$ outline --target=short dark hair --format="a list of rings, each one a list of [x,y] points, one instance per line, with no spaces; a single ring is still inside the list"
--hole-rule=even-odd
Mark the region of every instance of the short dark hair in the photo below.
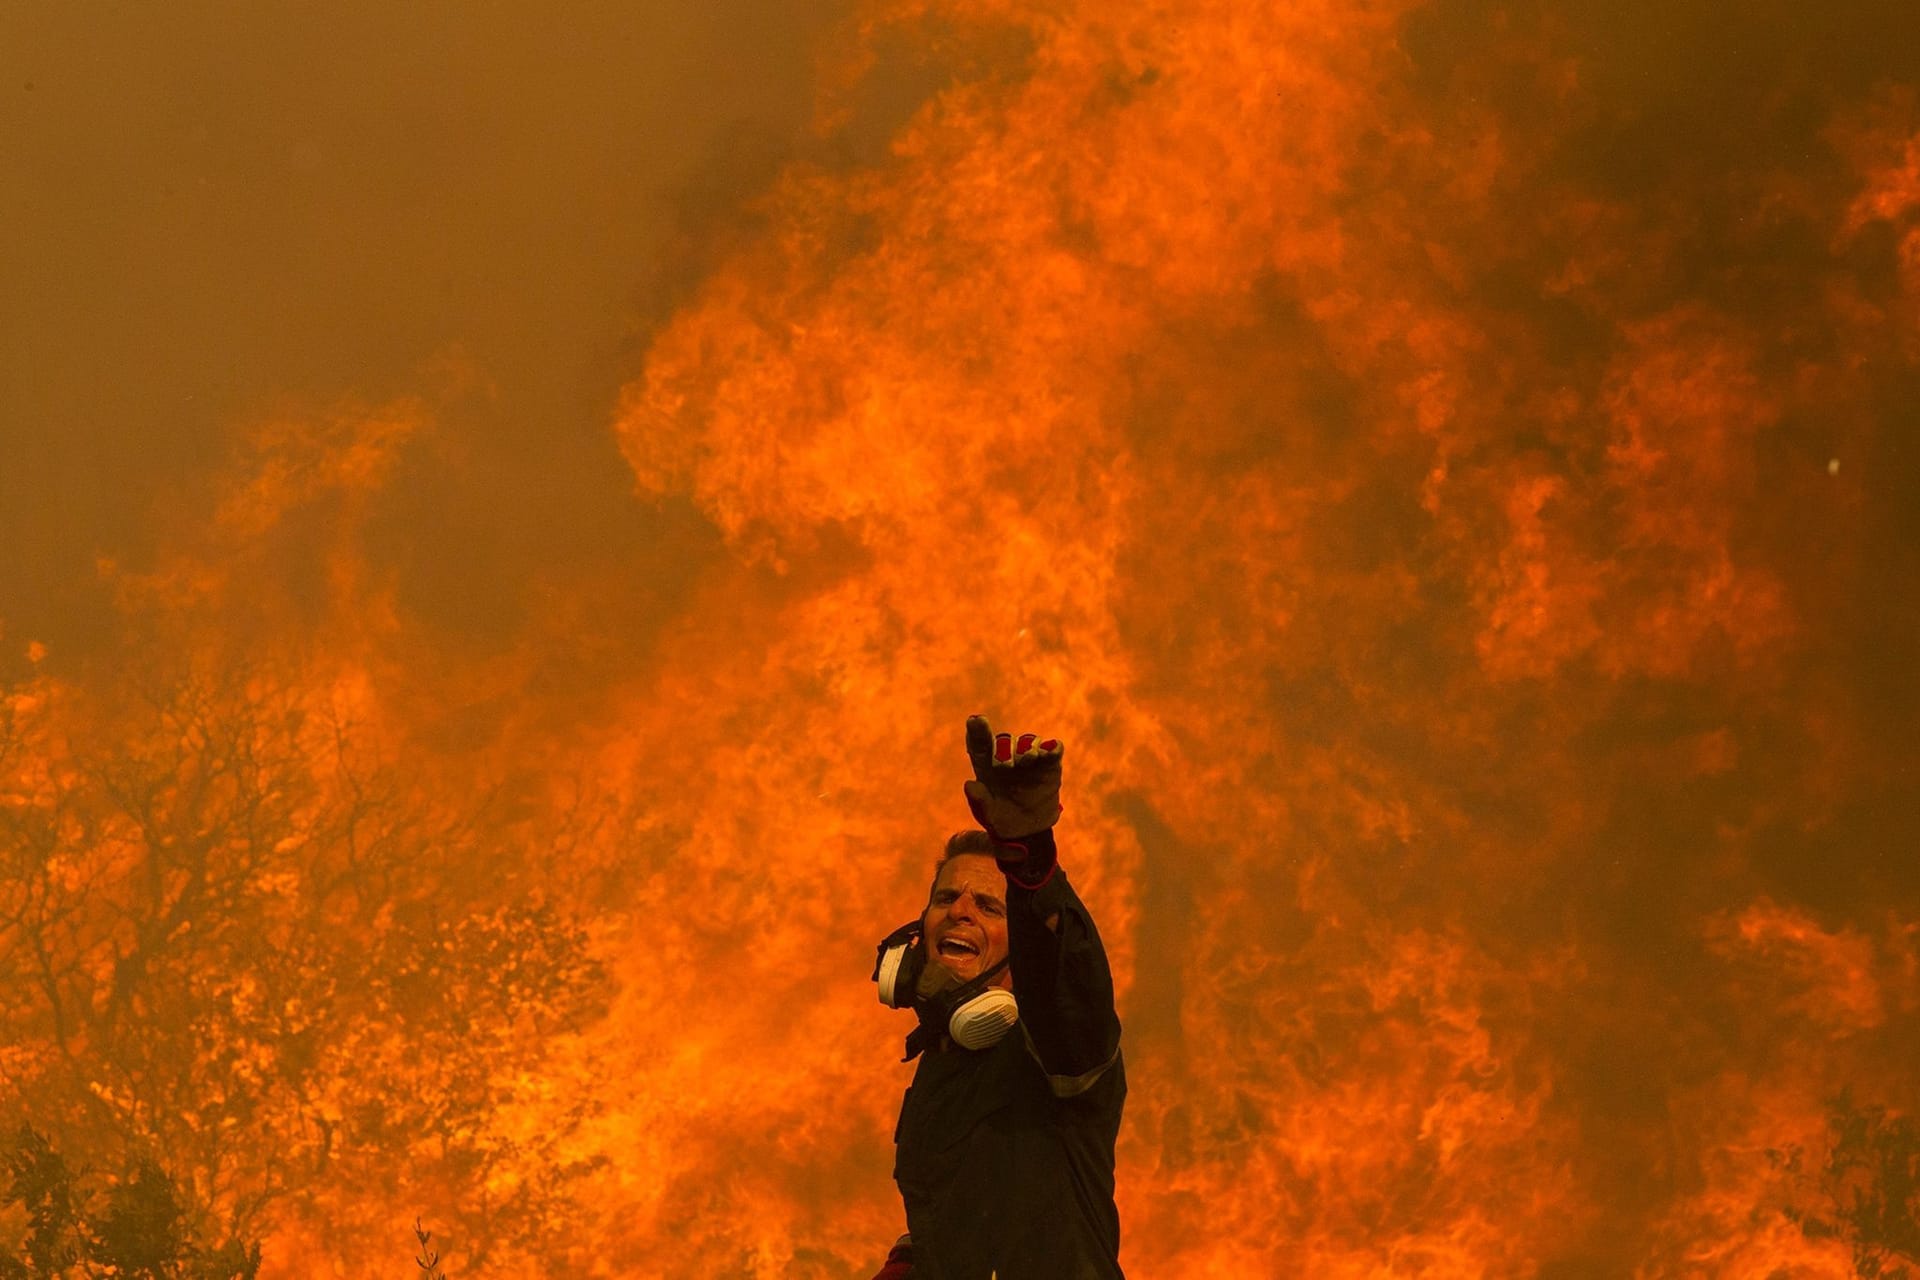
[[[965,854],[997,856],[997,849],[993,839],[985,830],[971,829],[954,833],[948,838],[942,851],[936,860],[927,900],[931,902],[933,889],[937,884],[940,872],[953,857]]]

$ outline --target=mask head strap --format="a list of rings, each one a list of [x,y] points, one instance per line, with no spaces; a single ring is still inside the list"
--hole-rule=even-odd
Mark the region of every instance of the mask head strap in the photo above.
[[[905,1040],[903,1062],[911,1061],[926,1049],[937,1043],[940,1036],[948,1033],[954,1012],[985,990],[997,975],[1008,967],[1011,958],[1009,954],[974,978],[929,1000],[914,1004],[920,1022]]]
[[[925,960],[920,920],[914,920],[894,930],[877,944],[875,964],[870,978],[878,984],[880,1001],[890,1007],[901,1008],[909,1006]]]

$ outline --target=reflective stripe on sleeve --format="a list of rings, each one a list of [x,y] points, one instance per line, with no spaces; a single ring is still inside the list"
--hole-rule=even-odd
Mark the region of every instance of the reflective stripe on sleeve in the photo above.
[[[1091,1088],[1118,1059],[1120,1050],[1117,1043],[1113,1054],[1104,1062],[1079,1075],[1063,1075],[1047,1073],[1047,1079],[1054,1097],[1063,1099],[1075,1097]],[[1023,1021],[1020,1027],[1030,1056],[1046,1071],[1046,1064],[1042,1060]]]

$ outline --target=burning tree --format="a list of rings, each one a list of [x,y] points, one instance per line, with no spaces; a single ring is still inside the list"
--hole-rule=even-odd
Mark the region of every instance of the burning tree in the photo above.
[[[545,1116],[539,1131],[503,1123],[535,1079],[550,1038],[586,1023],[598,1010],[602,982],[581,930],[554,907],[516,891],[515,850],[480,800],[465,814],[438,814],[409,794],[401,770],[377,755],[338,707],[253,668],[132,676],[105,699],[41,678],[8,689],[0,705],[0,1016],[11,1029],[0,1108],[87,1161],[136,1168],[88,1239],[106,1239],[134,1220],[111,1206],[164,1191],[186,1236],[253,1237],[297,1209],[337,1227],[359,1225],[343,1207],[383,1196],[403,1223],[417,1199],[459,1217],[470,1263],[501,1250],[538,1252],[564,1216],[565,1185],[582,1167],[555,1154],[581,1111]],[[43,1152],[19,1168],[53,1169]]]

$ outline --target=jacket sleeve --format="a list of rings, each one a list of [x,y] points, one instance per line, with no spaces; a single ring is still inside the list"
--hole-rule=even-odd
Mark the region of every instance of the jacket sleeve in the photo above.
[[[1013,857],[1001,859],[1008,878],[1008,917],[1010,969],[1022,1027],[1030,1050],[1046,1072],[1056,1097],[1074,1097],[1092,1087],[1118,1058],[1120,1030],[1108,960],[1093,920],[1057,863],[1053,834],[1049,829],[1006,848]],[[1057,915],[1057,926],[1049,927],[1048,921]]]
[[[892,1247],[882,1268],[871,1280],[910,1280],[913,1269],[911,1239],[910,1234],[901,1236]]]

